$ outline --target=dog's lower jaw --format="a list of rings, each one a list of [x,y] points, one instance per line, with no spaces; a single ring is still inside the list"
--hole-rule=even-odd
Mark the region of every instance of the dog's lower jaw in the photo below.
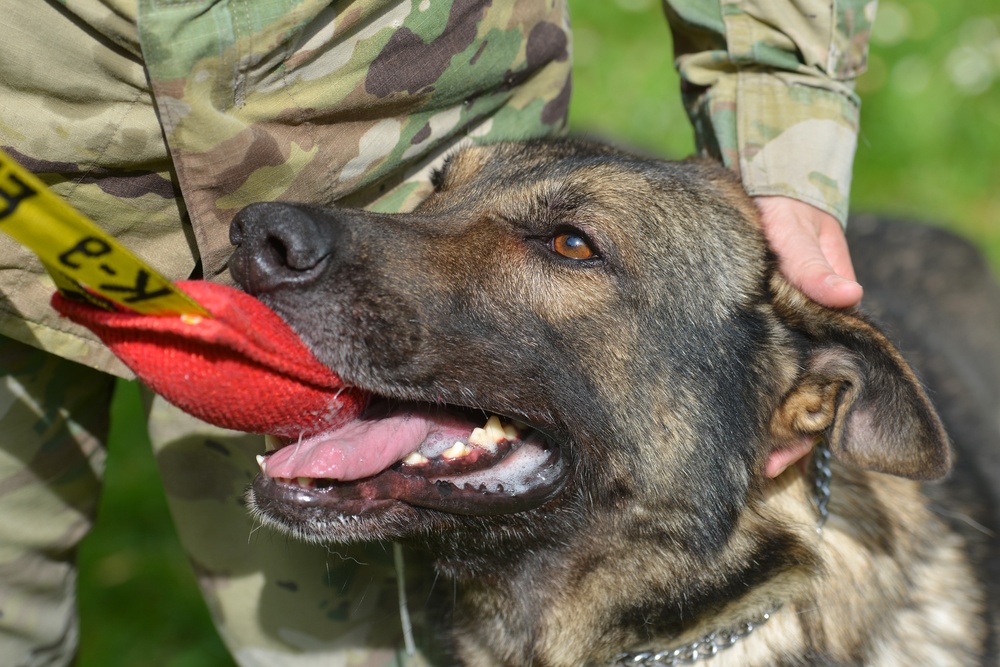
[[[674,615],[669,624],[675,628],[667,632],[654,630],[644,635],[643,616],[655,625],[651,610],[658,606],[655,602],[636,599],[605,599],[601,605],[585,606],[559,595],[533,595],[521,589],[509,590],[499,597],[496,590],[470,590],[466,585],[454,614],[459,621],[453,631],[453,640],[460,664],[469,667],[519,667],[525,665],[552,667],[577,667],[581,665],[613,665],[623,651],[660,650],[675,648],[741,627],[750,619],[759,619],[781,605],[773,601],[769,592],[758,592],[724,607],[721,611],[694,618],[688,623],[682,611],[656,610]],[[792,610],[792,628],[787,619],[767,624],[754,633],[766,639],[747,640],[748,646],[733,651],[733,657],[745,657],[748,650],[759,653],[766,651],[767,638],[791,633],[793,639],[783,642],[795,648],[802,646],[801,627],[795,622]],[[738,659],[733,663],[717,662],[712,664],[747,665]]]

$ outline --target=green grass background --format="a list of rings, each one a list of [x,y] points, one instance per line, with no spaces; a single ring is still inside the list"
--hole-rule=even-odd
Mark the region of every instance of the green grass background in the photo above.
[[[858,84],[863,95],[862,134],[854,172],[854,209],[894,213],[951,226],[983,246],[995,266],[1000,267],[1000,13],[995,0],[911,0],[904,2],[882,0],[873,38],[869,71]],[[96,527],[83,546],[80,565],[81,650],[78,667],[225,667],[232,664],[211,623],[170,524],[158,476],[144,431],[136,386],[122,382],[116,398],[106,487]],[[621,140],[651,151],[679,157],[689,154],[694,142],[678,97],[668,32],[657,1],[651,0],[571,0],[576,37],[574,102],[571,108],[571,128]]]

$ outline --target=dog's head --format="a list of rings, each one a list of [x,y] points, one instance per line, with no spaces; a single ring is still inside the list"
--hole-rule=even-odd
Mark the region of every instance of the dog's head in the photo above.
[[[393,537],[429,540],[455,570],[506,567],[509,557],[579,541],[640,539],[706,556],[725,543],[744,507],[767,481],[763,471],[769,456],[804,439],[824,436],[837,458],[851,466],[916,478],[939,476],[947,469],[948,450],[939,422],[912,373],[886,339],[857,313],[828,311],[807,300],[780,277],[759,228],[755,207],[728,172],[705,161],[666,162],[641,159],[607,148],[572,140],[476,147],[457,153],[439,173],[435,192],[415,213],[394,215],[280,204],[260,204],[244,210],[233,225],[235,279],[286,319],[320,359],[349,383],[372,393],[373,402],[357,422],[283,447],[269,457],[252,490],[252,502],[264,518],[306,538],[324,541]]]

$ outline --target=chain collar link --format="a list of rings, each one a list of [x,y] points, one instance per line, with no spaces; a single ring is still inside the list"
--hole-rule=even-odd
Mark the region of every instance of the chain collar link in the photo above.
[[[819,439],[815,445],[813,457],[814,487],[813,501],[818,514],[818,522],[817,531],[821,534],[829,515],[828,508],[831,493],[830,488],[832,477],[830,465],[831,453],[825,439]]]
[[[672,667],[691,664],[714,656],[721,651],[731,647],[768,621],[781,605],[777,604],[766,612],[726,631],[716,631],[688,644],[669,650],[656,652],[623,653],[616,656],[610,667]]]

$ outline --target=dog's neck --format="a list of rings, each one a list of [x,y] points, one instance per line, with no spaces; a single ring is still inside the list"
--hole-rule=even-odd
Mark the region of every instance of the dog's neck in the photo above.
[[[588,534],[589,553],[577,548],[567,550],[575,559],[568,563],[560,557],[526,557],[499,577],[465,579],[455,616],[457,647],[465,665],[551,664],[556,665],[589,664],[598,655],[615,665],[689,664],[665,661],[667,655],[701,659],[728,646],[727,655],[736,664],[746,656],[762,654],[773,637],[794,636],[793,644],[803,642],[794,606],[778,620],[768,620],[783,601],[807,596],[821,567],[817,553],[822,536],[815,530],[826,507],[825,493],[813,489],[829,489],[828,482],[813,483],[816,479],[829,478],[829,464],[821,449],[816,466],[822,473],[814,476],[805,466],[795,466],[769,484],[766,500],[754,510],[745,512],[725,551],[697,569],[678,567],[686,560],[670,554],[684,545],[646,545],[623,559],[599,546],[613,541]],[[700,590],[712,600],[677,598],[677,590]],[[797,527],[794,533],[774,530],[778,522]],[[758,536],[770,533],[768,546],[760,552]],[[621,653],[628,646],[644,647],[637,652]],[[739,570],[743,563],[754,563],[760,567]],[[649,591],[657,591],[657,599],[645,599]],[[734,580],[731,591],[724,582]],[[748,588],[743,582],[757,581]]]
[[[667,667],[692,664],[715,656],[721,651],[731,648],[769,620],[774,613],[783,605],[776,601],[767,609],[730,628],[714,630],[691,642],[678,646],[654,651],[622,652],[615,657],[611,667]],[[830,463],[832,455],[824,440],[818,440],[812,450],[812,501],[817,513],[817,531],[821,533],[829,515],[828,509],[831,492],[832,473]]]
[[[946,592],[924,584],[907,563],[919,562],[931,567],[955,559],[956,544],[936,541],[918,526],[934,525],[915,481],[862,472],[830,465],[822,449],[813,462],[820,475],[796,465],[768,483],[762,497],[745,509],[724,550],[694,568],[683,568],[684,559],[673,553],[685,545],[641,543],[624,559],[614,552],[613,539],[599,531],[621,529],[598,522],[597,534],[581,534],[581,543],[550,559],[542,555],[511,566],[503,578],[465,581],[455,616],[457,649],[467,665],[670,664],[661,659],[670,654],[704,657],[715,651],[719,664],[770,664],[776,645],[791,653],[807,651],[814,636],[824,637],[824,651],[849,661],[850,647],[862,645],[872,656],[865,664],[893,664],[891,656],[940,641],[950,628],[977,624],[975,605],[968,609],[969,572]],[[906,589],[902,581],[918,583],[907,604],[947,607],[961,623],[942,628],[919,623],[898,639],[885,629],[902,621],[873,610],[907,608],[900,600],[886,606],[884,597]],[[866,563],[890,545],[872,544],[877,521],[891,521],[900,531],[891,548],[906,556],[874,567],[853,567],[850,563]],[[842,605],[844,590],[859,598],[850,623],[825,620],[822,610]],[[884,516],[895,507],[888,498],[904,497],[907,513]],[[764,624],[756,622],[782,602],[783,607]],[[734,630],[737,637],[731,648],[719,652]],[[821,532],[816,528],[829,514],[829,522]],[[737,631],[751,622],[753,632]]]
[[[746,628],[757,628],[792,590],[804,591],[818,566],[810,548],[772,530],[776,517],[788,515],[786,508],[776,514],[751,512],[744,517],[725,552],[695,569],[682,566],[692,558],[671,555],[672,551],[686,548],[683,543],[663,544],[641,543],[625,560],[606,546],[615,540],[592,533],[582,536],[586,551],[578,544],[559,556],[531,558],[510,567],[502,578],[464,579],[456,618],[456,640],[465,665],[551,664],[556,665],[588,664],[602,654],[607,662],[627,647],[651,647],[657,654],[702,655],[716,645],[716,652],[731,634],[740,647],[751,634]],[[797,507],[796,525],[802,525],[802,537],[812,543],[819,539],[815,532],[816,514],[809,503],[809,477],[797,466],[775,483],[781,507]],[[679,590],[700,590],[712,599],[699,600],[677,597]],[[762,552],[755,537],[770,530],[775,541]],[[747,652],[760,652],[756,639],[734,654],[736,660]],[[622,664],[657,664],[653,662],[628,662],[646,654],[631,653]],[[736,581],[759,581],[753,590]],[[595,523],[613,531],[614,525]],[[735,580],[726,572],[736,570]],[[732,591],[725,582],[733,580]],[[754,563],[749,570],[742,563]]]

